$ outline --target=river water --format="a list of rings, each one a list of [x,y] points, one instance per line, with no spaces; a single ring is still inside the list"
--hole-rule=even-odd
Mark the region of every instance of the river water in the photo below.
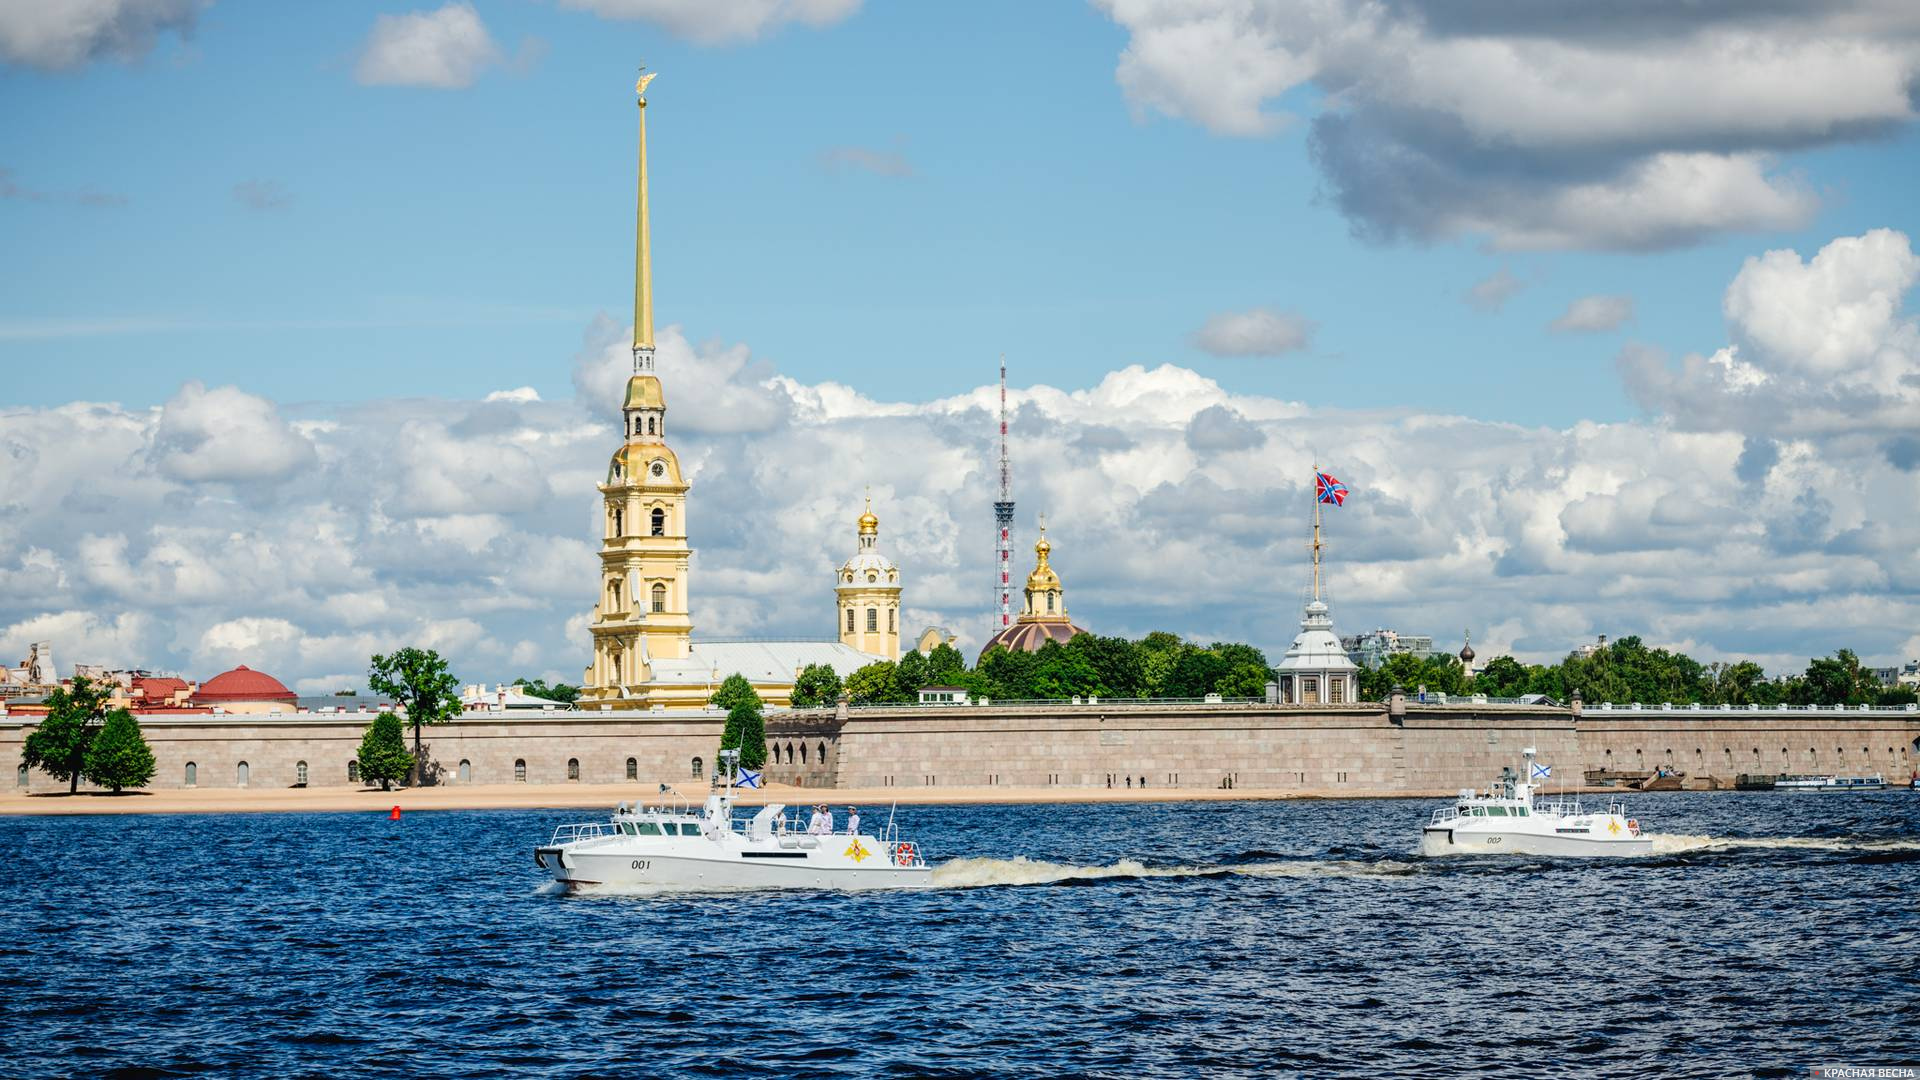
[[[1411,853],[1432,800],[909,808],[899,814],[948,887],[913,893],[567,897],[544,887],[530,849],[578,811],[351,814],[17,818],[0,821],[8,857],[0,874],[0,1072],[7,1075],[772,1076],[1454,1076],[1481,1070],[1523,1075],[1804,1076],[1814,1063],[1920,1064],[1920,791],[1860,795],[1672,794],[1634,797],[1631,812],[1659,838],[1655,856],[1633,860],[1422,860]]]

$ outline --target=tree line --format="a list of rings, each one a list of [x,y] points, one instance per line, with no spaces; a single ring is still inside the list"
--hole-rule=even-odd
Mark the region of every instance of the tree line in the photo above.
[[[1362,668],[1359,674],[1361,698],[1381,702],[1395,685],[1410,691],[1513,697],[1538,694],[1565,703],[1577,690],[1585,702],[1630,702],[1774,707],[1781,705],[1905,705],[1918,700],[1912,687],[1883,687],[1852,651],[1844,648],[1831,656],[1811,659],[1804,672],[1771,677],[1754,661],[1702,663],[1682,653],[1646,646],[1638,636],[1626,636],[1584,655],[1576,651],[1554,665],[1527,665],[1510,656],[1498,656],[1476,675],[1468,676],[1457,657],[1392,654],[1378,668]]]
[[[970,668],[957,650],[942,643],[925,656],[911,651],[896,661],[876,661],[854,671],[843,682],[827,665],[811,665],[802,671],[792,698],[795,708],[831,706],[843,692],[854,705],[915,703],[923,686],[951,686],[966,690],[972,697],[1002,700],[1055,699],[1096,696],[1111,698],[1200,698],[1209,694],[1245,698],[1260,698],[1275,674],[1260,649],[1239,643],[1196,644],[1162,631],[1138,640],[1084,633],[1063,644],[1049,640],[1033,653],[995,647]]]

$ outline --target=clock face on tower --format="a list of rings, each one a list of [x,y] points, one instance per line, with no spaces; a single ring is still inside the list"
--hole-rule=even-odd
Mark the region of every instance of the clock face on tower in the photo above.
[[[656,460],[650,465],[650,472],[653,477],[658,478],[664,477],[666,471],[666,467],[662,461]]]

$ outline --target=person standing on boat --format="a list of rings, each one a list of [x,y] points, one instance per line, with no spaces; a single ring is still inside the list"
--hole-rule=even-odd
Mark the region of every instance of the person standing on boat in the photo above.
[[[859,831],[860,819],[858,808],[854,806],[848,806],[847,826],[846,831],[849,835],[857,835]]]
[[[822,831],[822,807],[816,804],[812,809],[807,830],[809,835],[819,835]]]

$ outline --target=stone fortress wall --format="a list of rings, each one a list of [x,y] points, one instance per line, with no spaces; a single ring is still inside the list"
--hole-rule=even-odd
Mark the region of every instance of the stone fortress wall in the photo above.
[[[1322,706],[1092,702],[1084,703],[880,707],[770,713],[768,780],[811,788],[1052,787],[1114,788],[1235,789],[1365,795],[1440,793],[1484,784],[1531,745],[1559,780],[1577,783],[1588,769],[1643,775],[1662,765],[1692,777],[1799,772],[1911,774],[1920,755],[1920,711],[1600,709],[1469,703]],[[704,789],[725,718],[719,712],[550,711],[471,713],[424,733],[443,784],[637,783],[645,795],[664,782],[689,793]],[[155,715],[141,721],[158,763],[153,788],[183,789],[191,762],[194,786],[228,788],[245,786],[285,788],[304,780],[309,787],[354,786],[348,772],[371,712],[268,715]],[[32,718],[0,718],[0,756],[17,764]],[[63,786],[37,770],[25,778],[29,792],[57,791]]]

